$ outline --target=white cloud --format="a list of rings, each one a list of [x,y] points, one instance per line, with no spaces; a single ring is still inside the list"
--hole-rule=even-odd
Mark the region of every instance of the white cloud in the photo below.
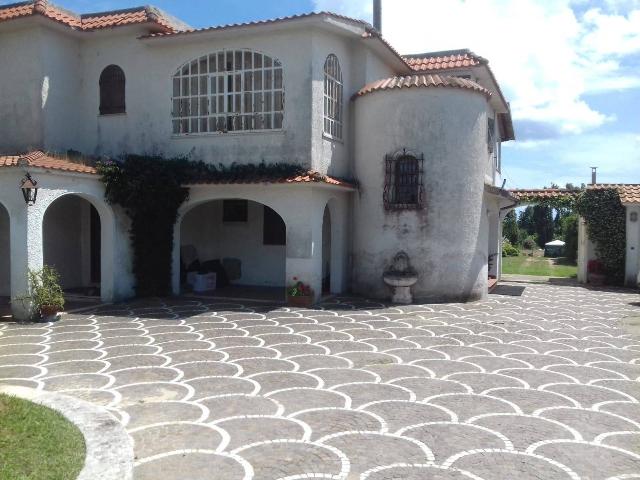
[[[631,133],[621,133],[597,134],[593,133],[572,137],[567,137],[537,142],[518,142],[505,144],[503,151],[503,174],[509,188],[528,188],[534,186],[539,187],[553,183],[561,185],[568,183],[590,183],[590,166],[598,166],[598,181],[602,183],[640,183],[640,172],[638,168],[640,161],[640,135]]]
[[[467,47],[488,59],[509,100],[516,120],[527,120],[554,125],[559,134],[579,134],[616,119],[597,111],[584,100],[585,95],[640,87],[640,70],[626,67],[627,56],[640,54],[640,0],[606,0],[598,2],[591,0],[448,0],[443,2],[419,0],[383,0],[383,34],[401,53],[416,53]],[[372,0],[315,0],[317,9],[334,11],[370,20]]]

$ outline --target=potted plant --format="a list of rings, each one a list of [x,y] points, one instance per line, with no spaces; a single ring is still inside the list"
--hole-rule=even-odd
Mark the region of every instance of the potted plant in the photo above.
[[[309,308],[313,303],[313,291],[310,286],[306,284],[294,277],[293,279],[295,283],[287,288],[287,301],[290,306],[305,308]]]
[[[30,289],[30,295],[18,298],[21,302],[29,301],[34,317],[38,316],[43,319],[55,317],[63,308],[65,302],[62,288],[60,284],[60,278],[58,273],[53,267],[45,266],[40,270],[28,270]]]
[[[588,277],[588,281],[591,285],[596,286],[601,286],[605,283],[606,277],[605,270],[603,262],[599,260],[594,259],[589,261],[587,265]]]

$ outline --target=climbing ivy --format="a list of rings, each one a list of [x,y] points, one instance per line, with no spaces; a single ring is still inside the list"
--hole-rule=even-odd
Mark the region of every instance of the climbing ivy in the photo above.
[[[626,228],[625,209],[620,200],[619,194],[616,189],[588,189],[578,196],[576,203],[577,212],[586,220],[589,239],[594,243],[597,256],[603,264],[610,283],[619,284],[623,282],[625,266]]]
[[[188,199],[189,191],[186,185],[198,183],[226,183],[260,181],[289,178],[308,173],[301,166],[283,163],[269,164],[235,164],[228,166],[207,164],[184,158],[166,159],[156,156],[129,155],[118,161],[98,161],[97,168],[105,185],[105,196],[108,203],[122,207],[131,221],[130,236],[133,253],[133,268],[136,295],[141,297],[170,295],[171,291],[171,274],[173,243],[173,231],[180,206]],[[313,173],[311,180],[320,182],[323,177]]]
[[[582,191],[576,190],[572,191],[568,190],[561,195],[549,198],[535,195],[519,195],[518,198],[519,203],[523,205],[529,204],[533,204],[544,207],[548,207],[555,210],[574,210],[577,199],[580,195]]]
[[[173,246],[173,230],[179,206],[188,199],[188,189],[182,186],[185,176],[184,160],[173,161],[160,158],[129,155],[120,162],[107,161],[98,163],[98,170],[106,187],[105,196],[108,203],[121,206],[131,221],[130,236],[133,254],[133,269],[136,296],[165,296],[171,293],[171,262]]]

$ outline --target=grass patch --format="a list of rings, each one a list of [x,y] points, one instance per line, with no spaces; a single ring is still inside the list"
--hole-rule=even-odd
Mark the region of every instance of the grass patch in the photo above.
[[[569,278],[577,276],[577,266],[563,258],[555,258],[520,256],[515,257],[507,257],[503,258],[502,269],[502,274],[512,274]]]
[[[84,439],[79,429],[54,410],[14,397],[0,394],[0,480],[75,480],[84,465],[85,453]]]

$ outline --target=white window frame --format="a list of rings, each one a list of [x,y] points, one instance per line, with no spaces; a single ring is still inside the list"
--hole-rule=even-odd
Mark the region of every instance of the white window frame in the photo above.
[[[284,77],[282,65],[280,61],[262,53],[247,49],[224,49],[192,60],[182,65],[172,77],[172,131],[175,136],[207,135],[231,132],[249,132],[282,130],[284,123]]]
[[[323,126],[323,134],[330,139],[343,140],[343,82],[341,69],[339,61],[335,54],[331,54],[326,57],[324,68],[324,103]]]

